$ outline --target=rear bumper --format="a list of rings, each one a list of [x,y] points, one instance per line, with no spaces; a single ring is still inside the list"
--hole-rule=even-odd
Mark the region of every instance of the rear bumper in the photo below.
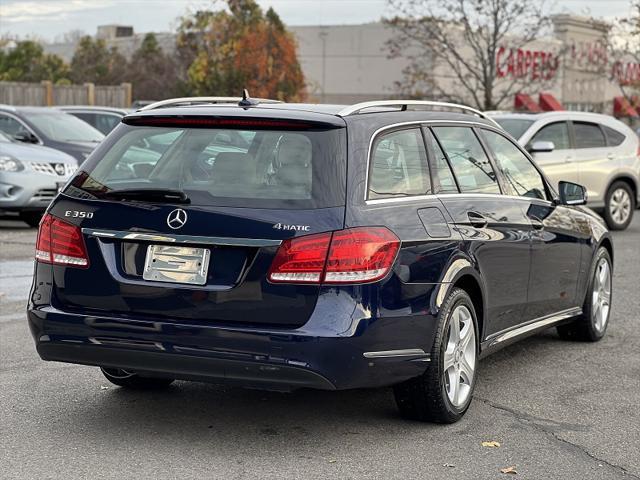
[[[162,376],[176,379],[221,382],[251,386],[268,390],[290,390],[298,388],[311,388],[331,390],[336,388],[328,379],[310,370],[287,365],[275,365],[265,362],[193,355],[184,355],[158,352],[80,344],[72,344],[60,342],[40,342],[37,348],[39,355],[45,360],[128,369],[132,369],[145,376]]]
[[[361,323],[348,334],[324,336],[298,330],[263,330],[203,325],[187,325],[176,322],[148,321],[92,316],[61,311],[50,306],[32,307],[28,311],[28,322],[41,359],[87,365],[123,368],[151,376],[162,376],[179,379],[231,384],[273,390],[293,390],[298,388],[337,389],[388,386],[419,375],[427,368],[433,337],[434,318],[429,315],[417,315],[381,318]]]

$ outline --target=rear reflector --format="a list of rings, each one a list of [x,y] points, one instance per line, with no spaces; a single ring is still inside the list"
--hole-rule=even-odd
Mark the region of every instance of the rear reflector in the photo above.
[[[86,268],[89,264],[86,249],[80,228],[50,215],[46,214],[41,221],[38,233],[35,256],[38,262],[48,263]]]
[[[386,276],[393,264],[401,241],[386,227],[358,227],[334,232],[298,237],[284,241],[280,247],[272,264],[268,277],[270,281],[280,283],[317,283],[346,284],[374,282]]]

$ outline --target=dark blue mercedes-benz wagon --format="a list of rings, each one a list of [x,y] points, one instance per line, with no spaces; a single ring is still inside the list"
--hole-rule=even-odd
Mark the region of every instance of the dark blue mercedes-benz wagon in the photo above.
[[[230,383],[246,387],[283,390],[302,388],[334,389],[393,386],[399,409],[408,418],[441,422],[458,421],[470,405],[480,357],[525,336],[555,325],[561,337],[596,341],[606,333],[612,293],[612,241],[601,219],[582,206],[586,196],[581,186],[562,181],[556,190],[517,143],[481,112],[459,105],[417,101],[383,101],[344,106],[276,103],[249,99],[193,98],[159,102],[127,116],[85,162],[49,208],[40,225],[36,250],[35,274],[28,306],[29,325],[42,359],[98,366],[116,386],[157,389],[179,379]]]

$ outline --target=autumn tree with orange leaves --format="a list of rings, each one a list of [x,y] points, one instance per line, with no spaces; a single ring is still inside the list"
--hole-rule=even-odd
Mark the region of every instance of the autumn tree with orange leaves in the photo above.
[[[243,88],[248,88],[252,97],[272,98],[289,101],[299,101],[305,98],[304,77],[297,58],[295,38],[287,30],[274,10],[270,8],[265,14],[254,0],[226,0],[227,9],[198,11],[181,19],[177,39],[177,54],[180,62],[187,68],[185,81],[191,94],[213,96],[239,96]]]

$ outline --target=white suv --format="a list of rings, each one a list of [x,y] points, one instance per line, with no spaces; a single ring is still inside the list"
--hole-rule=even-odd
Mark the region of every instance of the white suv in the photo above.
[[[523,146],[530,152],[536,162],[554,183],[564,180],[580,184],[587,188],[589,206],[603,215],[610,229],[623,230],[630,224],[635,207],[640,199],[640,142],[638,136],[625,124],[607,115],[566,111],[533,114],[519,113],[496,113],[491,116]]]

